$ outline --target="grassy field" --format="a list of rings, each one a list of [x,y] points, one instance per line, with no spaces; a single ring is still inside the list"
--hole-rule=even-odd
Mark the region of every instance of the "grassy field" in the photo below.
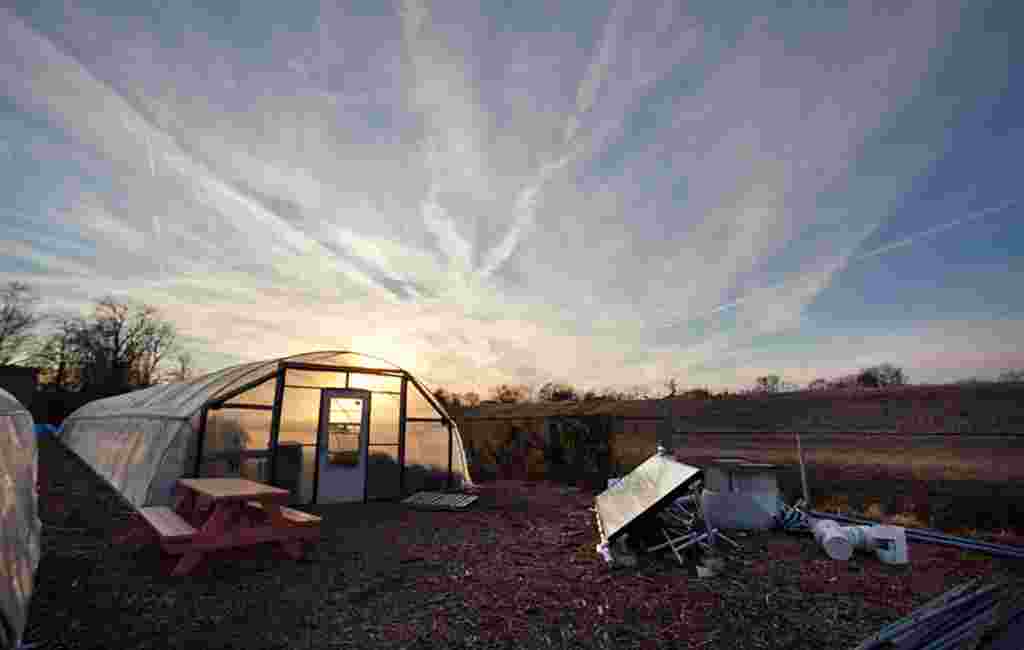
[[[809,433],[801,435],[812,499],[817,509],[852,509],[874,517],[882,517],[911,526],[926,526],[963,532],[1011,530],[1024,533],[1024,436],[865,434]],[[736,456],[783,465],[779,475],[782,490],[790,503],[800,495],[800,483],[794,434],[704,433],[676,435],[673,452],[682,460],[698,465],[716,457]]]
[[[965,533],[1011,531],[1024,532],[1024,436],[1012,434],[954,433],[902,433],[894,426],[887,432],[806,432],[801,434],[812,498],[817,509],[856,511],[869,516],[916,527],[932,527]],[[476,478],[566,479],[555,473],[544,458],[543,420],[526,418],[473,424],[464,428],[467,444],[479,450],[472,468]],[[713,432],[705,429],[698,433],[677,433],[670,444],[678,459],[699,466],[715,458],[736,456],[780,465],[779,480],[787,502],[792,503],[801,495],[795,433],[743,431]],[[610,442],[610,475],[622,475],[649,457],[656,450],[659,424],[652,420],[626,421],[612,428]],[[492,450],[511,439],[513,428],[521,431],[519,438],[528,443],[528,453],[499,461]]]

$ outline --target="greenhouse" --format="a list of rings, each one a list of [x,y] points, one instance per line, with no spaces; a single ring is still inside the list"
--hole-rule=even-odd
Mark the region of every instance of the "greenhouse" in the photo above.
[[[37,513],[37,449],[32,417],[10,393],[0,388],[0,648],[18,648],[24,630],[35,572],[38,565],[40,552],[40,523]]]
[[[175,483],[181,477],[242,477],[290,490],[292,504],[323,504],[397,498],[413,491],[471,486],[464,448],[455,422],[415,376],[386,361],[348,351],[311,353],[230,367],[187,382],[161,385],[89,403],[64,420],[62,441],[135,506],[170,504]]]

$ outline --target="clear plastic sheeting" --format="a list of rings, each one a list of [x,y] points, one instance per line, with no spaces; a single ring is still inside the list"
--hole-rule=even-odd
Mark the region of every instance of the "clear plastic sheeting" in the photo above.
[[[308,353],[286,358],[290,363],[306,363],[329,366],[340,366],[358,368],[369,368],[393,370],[402,370],[398,366],[378,357],[347,351],[329,351]]]
[[[442,422],[409,422],[406,429],[405,470],[405,486],[408,491],[437,490],[446,488],[448,467],[448,429]]]
[[[286,386],[293,387],[322,388],[347,388],[348,373],[342,372],[303,370],[290,369],[286,371],[285,380]]]
[[[311,353],[230,367],[187,382],[161,385],[89,403],[65,419],[62,441],[135,506],[169,504],[176,480],[194,472],[199,440],[200,416],[204,407],[225,403],[222,410],[209,410],[200,474],[213,476],[223,473],[266,478],[275,449],[269,448],[271,410],[231,409],[230,404],[272,406],[276,391],[276,374],[283,364],[307,364],[326,368],[287,369],[277,449],[276,482],[287,480],[296,499],[313,493],[312,456],[317,437],[321,386],[337,386],[347,378],[365,389],[400,391],[402,378],[408,379],[407,417],[450,418],[444,410],[411,374],[382,359],[347,351]],[[398,447],[400,396],[377,392],[373,396],[371,442],[387,442],[394,447],[384,452],[393,467]],[[471,485],[464,449],[457,431],[453,430],[452,483],[465,486]],[[232,451],[239,456],[238,468],[219,467],[217,454]],[[357,368],[397,371],[402,377],[381,376],[358,372]],[[373,482],[385,492],[378,477],[397,475],[397,471],[379,471]],[[295,388],[288,386],[294,380],[313,388]],[[293,454],[287,453],[296,442],[305,445]],[[348,374],[330,369],[338,367],[353,368]]]
[[[443,412],[438,410],[424,395],[415,385],[409,384],[407,392],[407,417],[414,418],[437,418],[441,417]]]
[[[367,494],[368,499],[388,499],[400,496],[400,469],[397,446],[377,446],[369,445],[368,452]]]
[[[401,388],[401,377],[358,373],[352,373],[349,378],[349,388],[368,390],[375,392],[399,392]]]
[[[39,541],[41,524],[37,512],[37,449],[32,417],[10,393],[0,389],[0,648],[17,648],[23,633],[40,553]]]
[[[276,382],[276,378],[271,378],[261,384],[236,396],[232,397],[228,400],[228,405],[237,404],[263,406],[272,406],[275,398]]]
[[[399,441],[400,397],[396,395],[374,393],[371,400],[370,427],[370,445],[398,445]]]
[[[302,444],[316,444],[321,396],[320,389],[285,387],[284,392],[281,413],[281,420],[279,432],[279,442],[294,442]]]
[[[68,422],[65,426],[63,437],[65,444],[73,450],[130,503],[136,506],[151,505],[169,505],[175,481],[185,475],[189,469],[186,465],[187,454],[180,453],[182,447],[186,449],[195,446],[195,434],[187,420],[151,419],[141,416],[103,419],[85,419]],[[170,453],[176,447],[179,453]]]

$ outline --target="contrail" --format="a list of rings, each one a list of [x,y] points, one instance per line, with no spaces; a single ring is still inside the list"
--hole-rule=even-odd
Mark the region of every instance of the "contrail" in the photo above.
[[[1017,200],[1007,200],[997,206],[991,207],[952,221],[932,227],[899,240],[885,244],[874,249],[851,258],[849,263],[859,262],[873,258],[894,250],[912,245],[925,238],[951,229],[959,225],[976,221],[992,214],[1002,212],[1016,205]],[[733,301],[719,305],[705,312],[686,319],[673,320],[666,323],[661,327],[669,327],[693,320],[708,317],[736,307],[752,299],[755,294],[749,294]],[[771,286],[766,288],[772,290],[780,288],[793,280],[789,279]],[[796,276],[800,278],[811,276],[813,272]]]
[[[1015,205],[1016,200],[1008,200],[997,206],[991,207],[970,215],[936,226],[894,242],[889,243],[855,257],[852,261],[859,261],[875,257],[895,249],[909,246],[926,237],[951,229],[960,224],[975,221],[991,214],[1001,212]]]

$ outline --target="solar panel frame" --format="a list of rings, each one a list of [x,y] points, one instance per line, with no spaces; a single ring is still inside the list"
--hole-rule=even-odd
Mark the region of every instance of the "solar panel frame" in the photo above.
[[[596,507],[601,534],[605,541],[612,542],[629,531],[645,514],[656,512],[676,498],[683,495],[694,482],[702,477],[703,469],[684,464],[665,454],[656,454],[642,463],[615,485],[598,494],[596,498]]]

